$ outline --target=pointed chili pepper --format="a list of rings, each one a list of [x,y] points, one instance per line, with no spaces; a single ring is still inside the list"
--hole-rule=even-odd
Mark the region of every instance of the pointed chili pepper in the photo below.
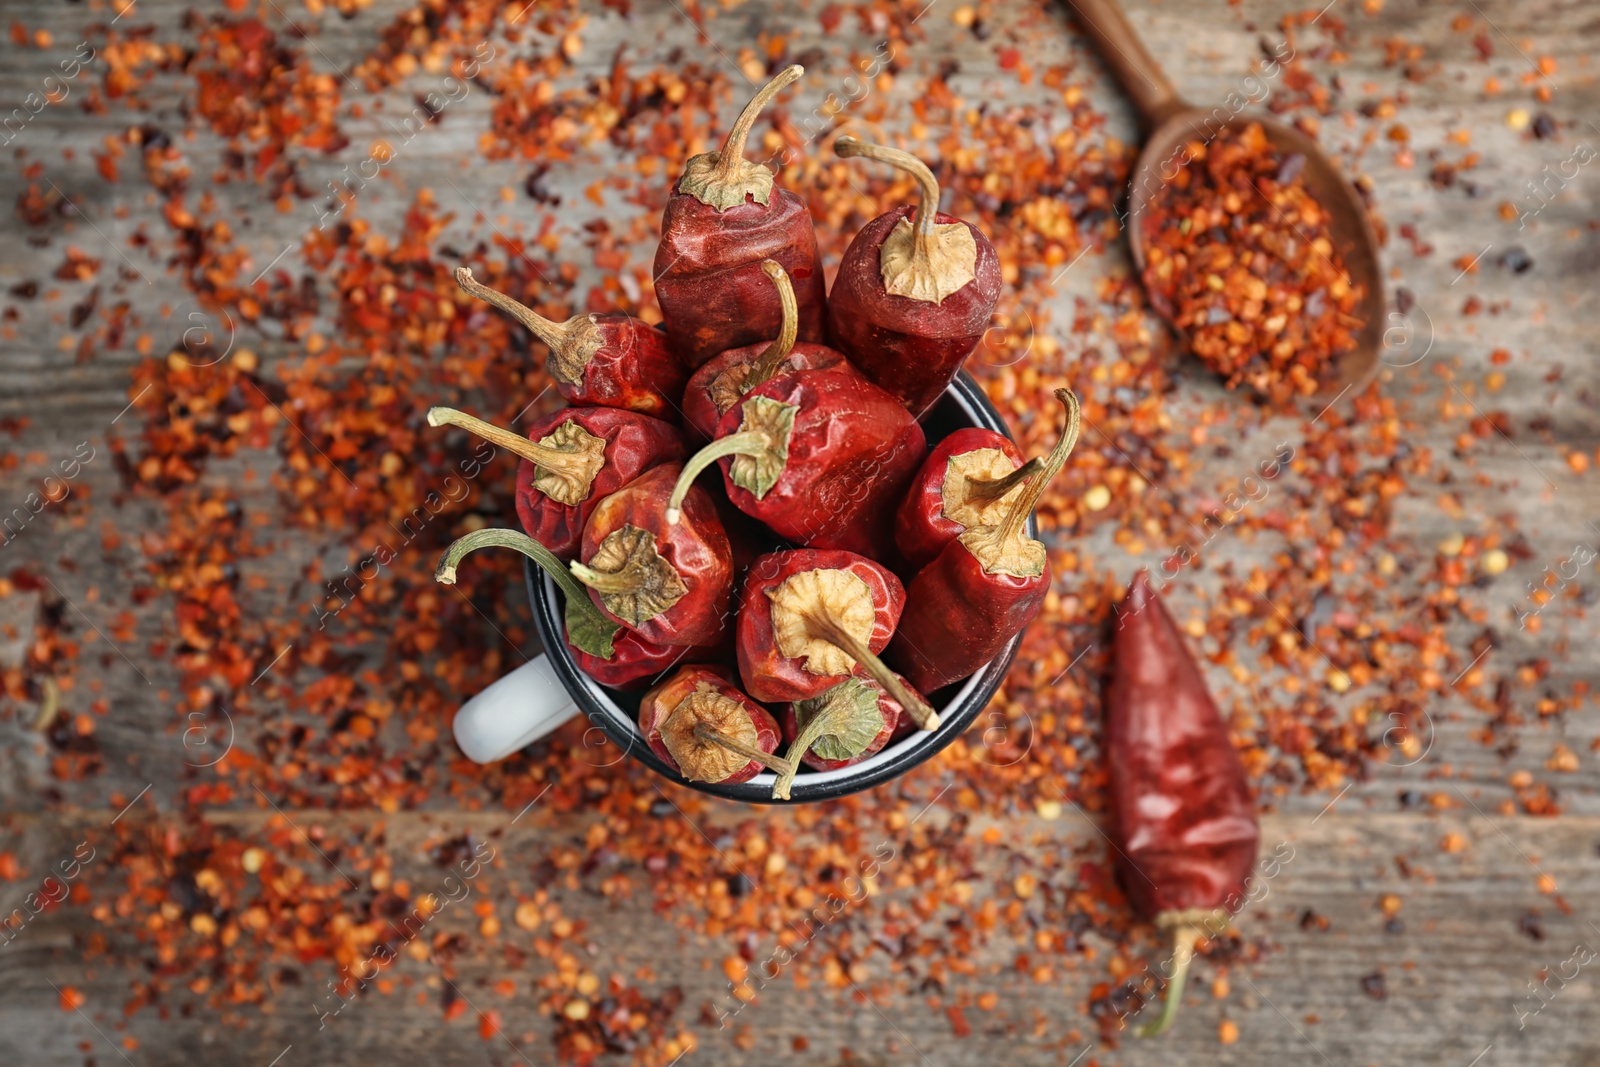
[[[574,405],[622,408],[663,419],[676,420],[678,401],[687,378],[687,370],[670,347],[663,332],[631,316],[617,312],[578,315],[559,323],[543,317],[509,296],[476,282],[469,267],[460,267],[454,273],[460,288],[509,314],[549,348],[546,365],[562,396]]]
[[[955,431],[933,446],[896,513],[895,541],[912,574],[928,564],[968,527],[994,524],[1000,520],[1026,480],[1044,465],[1040,458],[1024,463],[1014,443],[1002,433],[979,427],[968,427]]]
[[[1136,1031],[1141,1036],[1155,1036],[1167,1030],[1176,1014],[1197,939],[1218,934],[1243,902],[1247,881],[1258,856],[1259,828],[1245,770],[1196,663],[1144,570],[1138,571],[1119,610],[1111,674],[1105,695],[1105,747],[1119,879],[1136,911],[1173,938],[1173,970],[1160,1017]]]
[[[716,643],[726,625],[732,593],[733,569],[730,546],[711,495],[703,490],[692,491],[682,502],[682,521],[667,523],[664,507],[683,467],[675,462],[653,468],[595,506],[584,529],[579,562],[568,565],[574,577],[588,588],[590,598],[609,619],[637,632],[644,639],[656,645],[702,646]]]
[[[799,371],[778,377],[755,389],[723,416],[716,439],[687,461],[669,507],[673,507],[700,473],[720,459],[726,492],[734,505],[789,541],[810,547],[847,549],[877,559],[891,549],[893,509],[926,450],[922,429],[893,397],[858,376],[831,371]]]
[[[770,713],[739,690],[725,668],[694,664],[682,667],[641,697],[638,725],[650,749],[677,772],[690,781],[733,784],[755,777],[764,767],[782,775],[793,775],[793,762],[773,754],[782,735]]]
[[[434,576],[440,584],[455,585],[457,567],[467,554],[484,547],[511,547],[531,559],[556,582],[564,597],[565,643],[582,670],[604,685],[625,689],[658,674],[682,659],[695,658],[700,650],[651,644],[605,617],[590,600],[585,588],[572,577],[565,564],[540,543],[520,531],[486,528],[468,534],[454,541],[441,557]]]
[[[847,551],[804,549],[771,553],[756,561],[743,586],[737,623],[736,647],[741,677],[747,692],[757,700],[770,703],[807,700],[844,681],[853,670],[862,670],[893,695],[923,729],[937,728],[939,717],[923,698],[884,665],[877,654],[888,644],[900,617],[905,595],[900,581],[881,564]]]
[[[844,355],[824,345],[796,341],[798,321],[794,290],[787,275],[775,260],[762,261],[761,269],[776,284],[783,310],[782,327],[776,339],[768,343],[743,346],[723,352],[705,363],[691,375],[683,395],[682,411],[685,424],[705,442],[712,438],[723,415],[745,395],[777,375],[804,369],[834,369],[847,373],[855,373]]]
[[[615,408],[564,408],[532,422],[526,438],[452,408],[434,407],[426,415],[430,426],[458,426],[523,458],[517,472],[516,509],[524,530],[561,559],[570,559],[576,554],[586,521],[597,503],[658,464],[683,458],[686,452],[681,433],[673,425],[647,416]]]
[[[655,291],[672,345],[691,369],[721,352],[777,336],[782,323],[779,300],[758,266],[764,258],[776,260],[793,279],[797,297],[799,338],[810,342],[823,340],[824,278],[818,259],[814,223],[802,197],[775,187],[771,170],[743,158],[748,137],[762,109],[784,88],[802,77],[803,68],[795,64],[780,72],[749,102],[719,150],[691,157],[666,206],[654,268]]]
[[[939,187],[930,169],[909,153],[843,136],[835,140],[835,152],[844,157],[861,156],[888,163],[914,176],[921,189],[921,205],[899,207],[874,219],[859,232],[846,251],[837,271],[828,305],[828,337],[866,376],[898,397],[914,415],[920,416],[939,398],[988,329],[1002,284],[998,257],[990,241],[972,224],[938,211]]]
[[[787,758],[820,771],[838,770],[861,762],[885,748],[904,716],[902,706],[868,674],[858,671],[814,697],[784,706],[781,723],[788,745]],[[774,786],[774,799],[789,799],[793,776],[780,776]]]
[[[995,524],[967,528],[913,579],[908,591],[906,609],[886,657],[922,692],[929,693],[970,675],[992,660],[1038,613],[1049,589],[1051,577],[1045,545],[1027,536],[1025,525],[1044,489],[1064,464],[1079,434],[1078,400],[1070,390],[1060,388],[1055,394],[1067,409],[1064,431],[1041,470],[1033,476]]]

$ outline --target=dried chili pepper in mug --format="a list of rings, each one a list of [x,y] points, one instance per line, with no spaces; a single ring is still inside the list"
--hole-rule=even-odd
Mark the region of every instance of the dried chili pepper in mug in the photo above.
[[[1219,933],[1240,905],[1259,849],[1259,826],[1244,767],[1196,663],[1144,570],[1138,571],[1118,611],[1111,672],[1105,695],[1105,747],[1119,880],[1137,912],[1173,938],[1173,968],[1161,1016],[1137,1031],[1141,1037],[1165,1032],[1176,1015],[1197,939]]]
[[[467,534],[450,544],[436,567],[435,579],[442,584],[455,585],[457,568],[464,556],[483,547],[505,547],[517,550],[537,564],[561,589],[564,599],[565,643],[581,669],[603,685],[625,689],[654,676],[685,659],[698,658],[699,650],[653,644],[609,619],[592,603],[585,588],[572,577],[565,563],[537,541],[522,532],[487,527]]]
[[[725,668],[693,664],[684,666],[647,692],[640,701],[639,727],[649,748],[674,770],[690,781],[731,784],[750,780],[764,768],[792,777],[793,761],[773,755],[782,736],[772,715],[738,689]]]
[[[896,513],[895,541],[912,574],[929,563],[968,527],[994,524],[1003,516],[1012,500],[1022,492],[1023,482],[1044,465],[1040,458],[1024,462],[1014,443],[1003,434],[980,427],[966,427],[953,432],[933,446]]]
[[[802,762],[817,771],[839,770],[860,763],[883,749],[890,741],[903,717],[903,707],[869,675],[859,670],[813,697],[788,704],[782,711],[781,725],[788,743],[787,758],[797,766]],[[773,799],[790,799],[793,775],[781,775],[774,784]]]
[[[845,680],[854,670],[863,670],[894,696],[923,729],[936,729],[940,719],[924,699],[882,663],[877,654],[887,646],[899,620],[905,597],[901,582],[882,565],[849,551],[803,549],[770,553],[755,562],[743,586],[736,629],[736,648],[741,678],[749,695],[766,703],[802,701],[815,696]]]
[[[1065,429],[1040,470],[1026,482],[1026,489],[1009,504],[1004,515],[994,524],[967,528],[911,581],[901,622],[886,656],[920,691],[928,693],[970,675],[992,660],[1040,611],[1051,581],[1046,546],[1026,535],[1025,525],[1043,490],[1064,464],[1079,435],[1079,405],[1072,391],[1060,388],[1055,394],[1066,408]]]
[[[499,308],[526,328],[550,349],[546,364],[562,396],[574,405],[617,407],[673,421],[688,373],[660,330],[620,312],[578,315],[560,323],[547,319],[514,299],[475,281],[470,268],[460,267],[454,275],[462,290]]]
[[[1002,283],[998,257],[992,244],[974,225],[938,211],[940,190],[931,169],[909,153],[844,136],[835,140],[835,152],[844,157],[860,156],[884,162],[912,174],[921,188],[921,204],[893,209],[868,223],[851,242],[840,263],[828,302],[828,337],[867,377],[892,393],[919,417],[940,398],[989,327]]]
[[[716,439],[687,460],[669,507],[673,507],[701,472],[720,459],[727,495],[734,505],[787,540],[807,547],[844,549],[879,559],[891,549],[894,507],[925,452],[925,438],[919,425],[892,396],[858,376],[830,370],[794,372],[774,379],[757,388],[723,416]]]
[[[521,457],[515,499],[518,516],[526,532],[558,556],[568,560],[576,554],[587,519],[597,503],[656,465],[685,457],[686,449],[680,431],[669,423],[627,410],[608,408],[564,408],[531,423],[526,438],[451,408],[433,407],[426,415],[430,426],[457,426]]]
[[[584,529],[579,560],[568,565],[573,576],[588,588],[590,597],[608,618],[638,632],[644,639],[658,645],[702,646],[716,643],[726,624],[732,596],[733,568],[731,548],[710,493],[695,489],[681,500],[681,521],[669,522],[665,519],[667,497],[672,493],[682,467],[675,462],[653,468],[595,506]]]
[[[727,350],[705,363],[691,375],[683,395],[682,413],[685,424],[705,442],[712,438],[723,415],[746,394],[777,375],[805,369],[818,370],[835,369],[845,373],[855,372],[841,352],[824,345],[797,341],[798,317],[793,287],[782,267],[775,260],[764,260],[761,265],[763,271],[776,285],[783,310],[782,328],[774,341]]]
[[[818,259],[814,223],[803,198],[775,186],[771,170],[742,158],[747,139],[761,110],[784,88],[801,78],[804,68],[794,64],[779,73],[749,102],[719,150],[691,157],[664,211],[661,237],[654,263],[655,291],[672,344],[691,369],[721,352],[778,336],[782,317],[777,296],[758,265],[765,259],[775,259],[792,278],[796,290],[799,338],[819,342],[824,336],[824,276]]]

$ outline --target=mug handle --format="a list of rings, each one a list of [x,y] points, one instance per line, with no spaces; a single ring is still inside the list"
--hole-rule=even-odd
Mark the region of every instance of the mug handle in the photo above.
[[[454,719],[452,730],[458,746],[469,759],[482,765],[503,759],[554,730],[578,714],[579,708],[557,676],[546,655],[542,653],[495,681],[460,707]]]

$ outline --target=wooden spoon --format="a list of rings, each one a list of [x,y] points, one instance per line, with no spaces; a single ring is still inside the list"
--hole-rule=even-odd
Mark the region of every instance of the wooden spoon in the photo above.
[[[1301,154],[1306,161],[1300,178],[1311,195],[1329,214],[1328,227],[1353,284],[1362,285],[1365,296],[1357,314],[1364,320],[1354,348],[1336,357],[1332,366],[1325,369],[1315,399],[1331,402],[1347,390],[1364,387],[1376,371],[1386,312],[1376,238],[1360,196],[1313,139],[1290,127],[1266,118],[1231,112],[1223,106],[1205,112],[1183,100],[1141,42],[1116,0],[1068,0],[1107,64],[1133,102],[1148,137],[1132,175],[1128,214],[1131,252],[1142,277],[1145,264],[1143,214],[1147,204],[1180,162],[1182,146],[1193,141],[1210,142],[1222,128],[1239,129],[1253,122],[1261,124],[1267,140],[1280,155]],[[1171,308],[1156,309],[1171,322]]]

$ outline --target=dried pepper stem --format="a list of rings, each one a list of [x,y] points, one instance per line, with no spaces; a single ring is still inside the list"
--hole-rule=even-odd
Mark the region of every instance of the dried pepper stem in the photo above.
[[[766,106],[785,88],[799,79],[804,73],[804,67],[796,64],[787,67],[767,83],[747,104],[725,138],[713,175],[714,179],[726,182],[737,180],[739,176],[747,141],[757,119]]]
[[[510,315],[548,346],[551,352],[550,365],[555,377],[567,384],[574,384],[582,380],[584,367],[603,343],[603,336],[591,315],[579,315],[559,323],[544,317],[513,298],[476,281],[470,268],[461,266],[455,270],[455,279],[462,290],[489,303]]]
[[[513,453],[535,465],[576,483],[589,484],[604,464],[604,456],[597,450],[570,451],[540,444],[453,408],[432,406],[426,416],[430,426],[454,426],[465,430]]]
[[[922,730],[933,730],[938,728],[941,722],[937,712],[899,679],[865,643],[829,617],[812,613],[805,618],[808,628],[818,637],[840,648],[859,664],[900,704]]]
[[[764,751],[757,747],[746,744],[705,723],[697,723],[693,728],[694,735],[702,741],[716,744],[756,762],[782,776],[792,779],[797,769],[797,762]]]
[[[1031,477],[1045,466],[1045,457],[1035,457],[1005,476],[992,479],[968,478],[966,484],[966,496],[971,502],[986,503],[1002,498],[1019,484]]]
[[[1159,1036],[1167,1030],[1175,1019],[1180,1006],[1188,971],[1194,955],[1195,946],[1204,933],[1200,926],[1189,922],[1174,922],[1169,924],[1172,931],[1173,957],[1173,972],[1166,989],[1161,1013],[1158,1018],[1136,1029],[1135,1034],[1141,1038]]]
[[[779,335],[756,360],[740,389],[740,393],[747,393],[763,384],[773,376],[784,359],[788,357],[798,337],[798,306],[796,296],[788,274],[776,261],[768,259],[761,262],[761,268],[777,287],[782,313],[782,322]]]
[[[748,138],[759,115],[778,93],[803,75],[804,67],[792,65],[779,73],[750,100],[729,132],[720,150],[696,155],[689,160],[677,183],[677,190],[720,212],[745,204],[747,197],[762,205],[770,204],[774,175],[765,166],[748,161],[743,156]]]
[[[764,456],[772,449],[772,443],[768,434],[758,431],[746,431],[721,438],[704,447],[686,462],[667,505],[666,518],[668,524],[675,524],[680,520],[682,503],[697,477],[721,458],[738,455]]]

